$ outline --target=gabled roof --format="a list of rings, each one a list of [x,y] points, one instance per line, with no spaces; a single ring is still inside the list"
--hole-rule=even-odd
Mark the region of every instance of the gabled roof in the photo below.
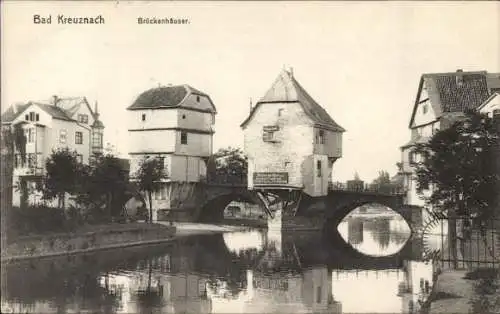
[[[1,122],[4,123],[9,123],[16,119],[23,112],[32,104],[28,103],[17,103],[13,105],[12,105],[2,114],[1,118]]]
[[[97,120],[96,113],[91,109],[86,98],[84,97],[70,97],[66,98],[56,98],[55,104],[50,103],[49,101],[45,102],[41,101],[32,101],[22,104],[15,104],[9,107],[2,115],[2,123],[9,123],[16,119],[20,115],[29,107],[32,105],[36,105],[54,118],[57,119],[69,121],[75,121],[72,117],[82,104],[87,106],[91,114],[96,120],[95,122],[102,124],[103,123]]]
[[[500,96],[500,92],[495,92],[491,94],[490,97],[483,102],[477,109],[479,111],[483,109],[486,106],[492,101],[496,98]]]
[[[66,113],[64,110],[55,106],[41,103],[29,102],[25,104],[16,104],[9,107],[2,115],[2,123],[10,123],[18,117],[27,109],[32,105],[36,105],[54,118],[62,120],[73,121]]]
[[[193,94],[207,97],[213,107],[213,112],[215,112],[215,106],[207,94],[186,84],[182,85],[159,87],[150,89],[140,94],[131,106],[127,108],[128,110],[147,109],[172,108],[181,107],[186,98],[191,94]]]
[[[468,72],[457,71],[448,73],[428,73],[422,75],[420,81],[409,126],[412,126],[420,97],[423,88],[426,87],[430,103],[438,119],[443,113],[459,112],[463,112],[469,109],[475,109],[485,101],[489,96],[489,88],[487,80],[488,75],[486,71]]]
[[[299,103],[309,118],[318,126],[340,132],[346,131],[332,119],[325,109],[320,106],[306,91],[298,82],[291,73],[285,70],[284,69],[267,92],[257,103],[245,121],[240,125],[244,128],[251,119],[259,106],[266,103]]]

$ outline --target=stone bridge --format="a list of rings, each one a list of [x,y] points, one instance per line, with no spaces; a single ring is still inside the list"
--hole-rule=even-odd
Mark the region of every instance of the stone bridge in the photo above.
[[[293,225],[308,220],[305,224],[314,229],[323,229],[325,224],[336,226],[353,210],[360,206],[371,203],[381,204],[400,214],[406,221],[412,230],[418,229],[422,224],[422,210],[403,205],[403,198],[401,194],[378,193],[374,191],[356,191],[331,189],[326,197],[311,197],[303,194],[295,215],[285,219]],[[183,213],[181,220],[179,215],[175,215],[169,219],[211,223],[221,222],[224,218],[224,208],[233,201],[243,201],[259,205],[263,209],[268,210],[263,201],[258,195],[256,191],[248,190],[245,184],[202,184],[198,183],[195,187],[196,192],[191,194],[189,201],[185,201],[183,205],[188,205],[188,208],[180,208],[170,211],[174,214]],[[267,215],[272,215],[272,211],[268,211]],[[282,224],[286,228],[287,224]]]

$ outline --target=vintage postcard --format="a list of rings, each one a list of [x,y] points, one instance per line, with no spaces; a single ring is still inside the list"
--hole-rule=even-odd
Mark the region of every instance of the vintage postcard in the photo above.
[[[1,1],[1,231],[1,313],[500,313],[500,2],[299,1]]]

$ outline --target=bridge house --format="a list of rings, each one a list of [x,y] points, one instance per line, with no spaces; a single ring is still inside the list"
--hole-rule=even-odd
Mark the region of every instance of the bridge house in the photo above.
[[[208,95],[188,85],[179,85],[154,88],[146,91],[139,95],[132,105],[127,108],[128,112],[130,169],[131,178],[133,179],[142,158],[155,157],[160,158],[163,162],[168,178],[157,192],[153,196],[153,207],[157,210],[171,209],[173,193],[182,199],[188,198],[181,191],[171,192],[172,185],[167,182],[181,182],[190,183],[202,181],[206,176],[207,169],[206,164],[213,151],[213,139],[216,108]]]
[[[410,205],[424,206],[425,202],[421,195],[417,194],[414,170],[414,164],[420,160],[413,150],[418,143],[424,143],[430,139],[437,130],[448,127],[468,109],[478,110],[481,105],[495,92],[500,91],[500,73],[489,73],[485,71],[471,72],[465,72],[459,69],[455,72],[447,73],[428,73],[421,76],[410,120],[409,126],[411,133],[410,141],[401,147],[402,157],[402,167],[401,171],[404,176],[404,187],[407,192],[405,202]],[[424,195],[430,193],[424,191]]]
[[[328,187],[331,180],[332,168],[335,161],[342,156],[342,134],[345,130],[333,120],[330,116],[305,90],[295,78],[292,71],[283,70],[268,91],[256,104],[251,110],[249,116],[241,125],[244,132],[244,149],[248,157],[248,189],[285,188],[301,190],[311,196],[323,196],[328,194]]]

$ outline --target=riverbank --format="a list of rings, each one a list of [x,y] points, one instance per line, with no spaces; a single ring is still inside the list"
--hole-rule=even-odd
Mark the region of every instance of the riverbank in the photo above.
[[[80,227],[73,232],[41,234],[17,237],[2,249],[1,256],[2,263],[11,261],[49,257],[64,255],[71,255],[95,251],[121,248],[135,246],[157,244],[172,240],[176,234],[176,227],[159,224],[135,223],[117,224],[89,225]]]
[[[439,275],[435,283],[427,304],[422,312],[431,314],[450,313],[500,313],[500,285],[499,269],[488,268],[484,269],[480,268],[473,271],[461,270],[446,270]]]

